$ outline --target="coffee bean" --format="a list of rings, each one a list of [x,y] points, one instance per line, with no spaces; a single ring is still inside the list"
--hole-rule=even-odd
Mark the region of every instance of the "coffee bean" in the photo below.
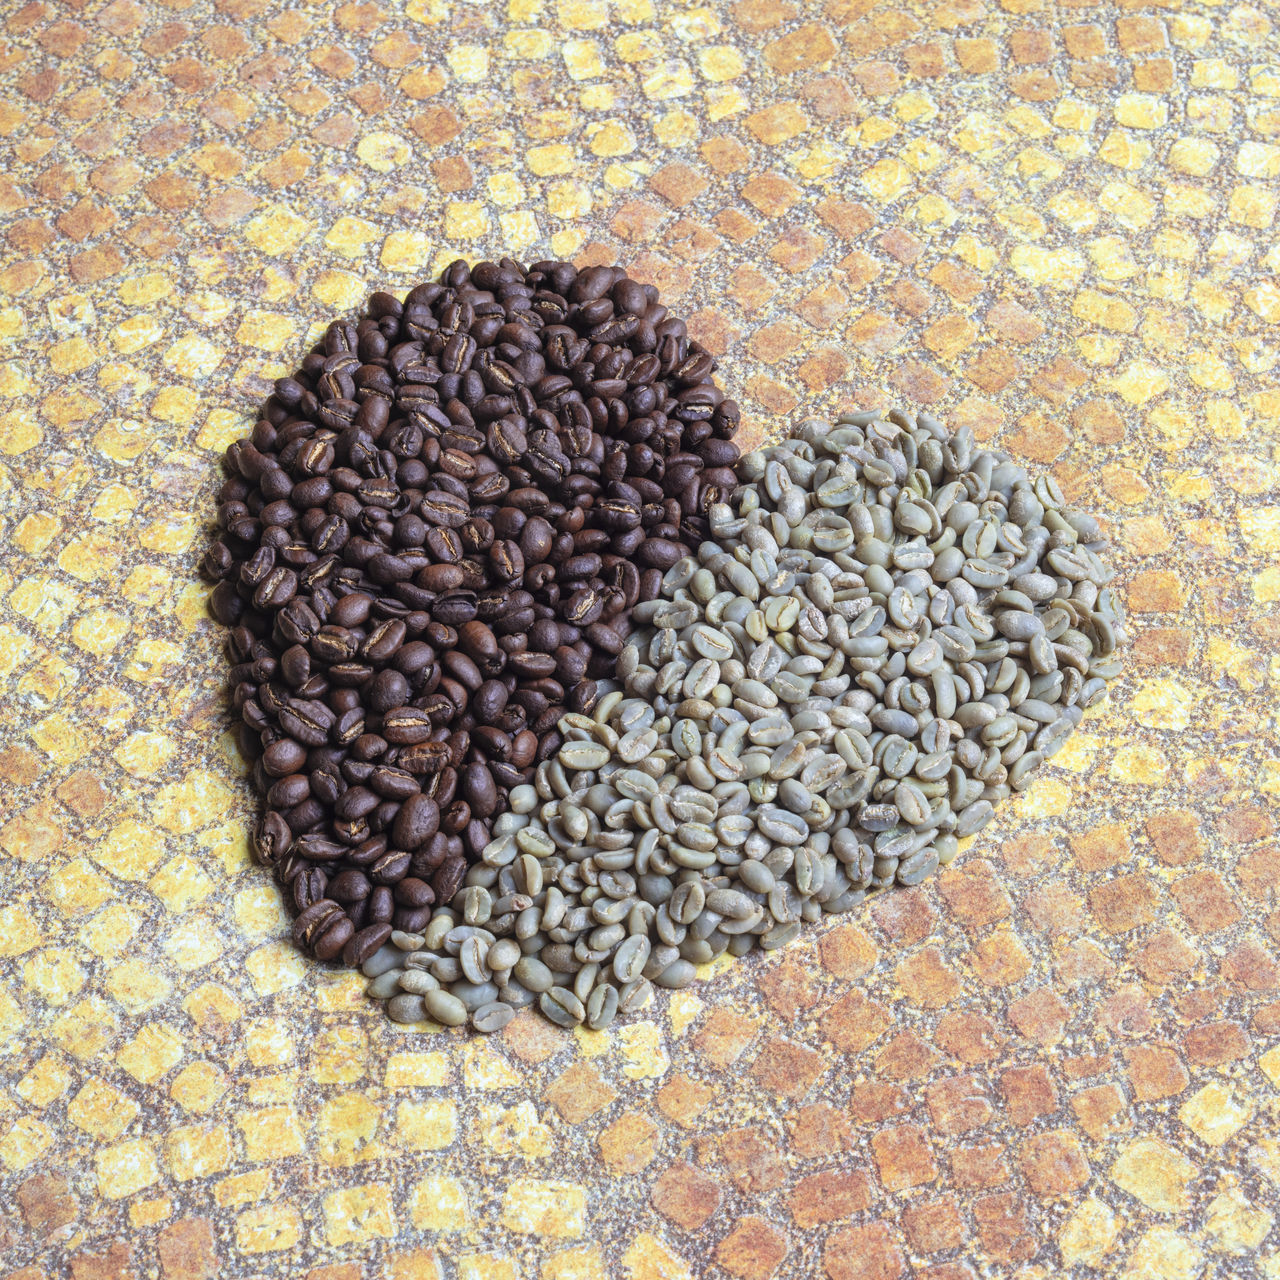
[[[503,1013],[472,1017],[477,1030],[491,1030],[532,1002],[554,1023],[596,1029],[645,1006],[656,988],[683,989],[716,956],[786,946],[806,922],[854,908],[872,891],[922,882],[990,821],[998,804],[1060,747],[1114,672],[1118,626],[1095,522],[1070,510],[1047,479],[1032,484],[1005,454],[977,450],[965,429],[949,441],[931,419],[897,413],[805,422],[794,439],[743,459],[733,503],[710,502],[698,554],[646,569],[649,600],[609,624],[580,619],[594,566],[573,563],[603,553],[588,522],[558,532],[551,555],[573,625],[542,617],[516,645],[499,639],[516,686],[507,703],[532,717],[534,785],[514,784],[465,887],[437,908],[419,957],[463,1008],[476,1010],[492,989]],[[655,327],[659,360],[681,383],[680,405],[713,412],[691,447],[727,438],[737,416],[703,388],[706,371],[663,318]],[[691,520],[635,476],[616,495],[638,505],[647,542],[677,542]],[[594,715],[573,714],[597,674],[614,674],[624,687],[601,699]],[[672,447],[662,456],[694,484],[699,462],[732,462],[714,445],[701,460]],[[604,325],[603,290],[592,286],[590,319]],[[949,549],[960,556],[954,571],[935,568]],[[568,339],[554,358],[573,365]],[[474,854],[477,839],[469,825],[464,848]]]
[[[509,800],[561,746],[560,714],[592,708],[624,645],[630,609],[659,591],[662,573],[707,536],[699,483],[734,466],[737,411],[710,382],[713,361],[657,302],[656,292],[612,268],[543,261],[528,268],[505,258],[500,263],[452,264],[437,281],[411,290],[406,303],[375,293],[363,318],[333,324],[293,377],[279,379],[252,436],[229,448],[217,538],[205,557],[213,616],[235,630],[233,686],[245,747],[270,806],[253,841],[259,857],[289,882],[306,943],[324,958],[357,956],[391,921],[453,898]],[[505,1014],[479,1019],[495,1030]],[[1058,664],[1051,646],[1040,665]]]

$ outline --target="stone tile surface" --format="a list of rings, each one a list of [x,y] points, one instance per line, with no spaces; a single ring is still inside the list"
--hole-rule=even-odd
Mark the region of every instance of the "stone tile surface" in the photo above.
[[[816,0],[357,0],[336,5],[297,0],[14,0],[0,15],[0,841],[0,1273],[8,1280],[299,1276],[311,1280],[711,1280],[1280,1275],[1280,732],[1280,465],[1277,12],[1265,4]],[[944,875],[808,935],[786,954],[736,963],[610,1033],[572,1035],[520,1018],[496,1042],[401,1031],[363,1003],[358,979],[305,964],[285,941],[282,906],[245,846],[254,808],[227,732],[217,640],[195,577],[219,456],[325,317],[467,253],[621,260],[658,285],[715,353],[757,439],[811,408],[922,404],[1052,474],[1114,534],[1135,635],[1127,678],[1036,785]]]

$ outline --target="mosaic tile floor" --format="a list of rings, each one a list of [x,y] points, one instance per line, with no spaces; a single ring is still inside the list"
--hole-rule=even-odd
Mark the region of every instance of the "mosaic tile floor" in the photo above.
[[[311,1280],[686,1280],[1280,1276],[1280,731],[1280,391],[1277,386],[1280,15],[1266,5],[827,1],[445,0],[327,5],[266,0],[14,0],[0,34],[0,848],[0,1274],[7,1280],[301,1276]],[[195,578],[221,449],[245,427],[269,380],[291,367],[316,321],[379,287],[403,288],[455,257],[503,250],[625,263],[659,286],[718,355],[757,438],[805,407],[919,403],[1053,473],[1073,500],[1108,514],[1136,633],[1128,677],[1027,796],[935,882],[888,896],[772,958],[737,963],[609,1033],[572,1035],[520,1018],[496,1041],[404,1032],[364,1005],[357,978],[308,966],[286,943],[281,905],[245,847],[254,806],[226,731],[217,640]]]

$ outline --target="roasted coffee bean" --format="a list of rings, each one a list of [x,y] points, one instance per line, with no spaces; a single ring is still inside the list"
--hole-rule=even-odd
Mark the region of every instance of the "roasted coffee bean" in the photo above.
[[[706,477],[731,489],[737,409],[709,382],[714,362],[658,302],[656,292],[614,269],[545,261],[528,267],[505,259],[469,268],[458,262],[401,301],[375,293],[362,319],[332,324],[293,377],[279,380],[251,437],[229,448],[217,538],[205,558],[212,613],[235,632],[232,684],[244,748],[270,807],[254,839],[258,855],[292,886],[290,898],[303,915],[328,900],[342,918],[308,916],[306,943],[321,956],[355,962],[398,914],[430,911],[395,891],[412,874],[439,903],[451,900],[517,789],[562,745],[559,716],[590,710],[623,649],[632,607],[656,595],[664,572],[706,538]]]

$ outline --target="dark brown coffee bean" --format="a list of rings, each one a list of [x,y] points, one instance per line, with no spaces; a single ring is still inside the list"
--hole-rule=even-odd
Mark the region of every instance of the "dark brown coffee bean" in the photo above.
[[[594,588],[589,587],[575,592],[570,598],[565,609],[565,616],[569,622],[576,626],[585,627],[599,620],[603,613],[604,605],[601,592]]]
[[[391,924],[384,922],[376,922],[361,929],[345,943],[343,950],[343,963],[349,967],[358,967],[389,940],[392,930]]]
[[[296,911],[300,913],[324,898],[327,885],[327,877],[319,867],[304,867],[289,882]]]
[[[482,763],[469,764],[464,770],[461,783],[462,795],[470,806],[473,817],[483,820],[491,817],[496,812],[499,800],[499,794],[489,767]]]
[[[302,946],[310,946],[318,931],[342,914],[340,905],[334,901],[326,898],[315,902],[300,912],[293,922],[292,935],[295,943]]]
[[[347,821],[352,821],[365,817],[376,809],[380,801],[380,797],[370,789],[360,785],[348,787],[338,798],[333,810],[338,817]]]
[[[735,485],[737,407],[710,382],[714,363],[656,297],[617,269],[547,261],[527,268],[505,259],[500,263],[452,264],[438,281],[412,289],[405,304],[376,293],[364,317],[332,324],[294,377],[279,380],[250,437],[229,449],[215,541],[205,558],[213,616],[234,629],[232,699],[242,718],[241,742],[270,805],[255,836],[255,849],[289,888],[315,953],[357,963],[388,926],[422,928],[431,909],[392,889],[411,875],[441,902],[453,898],[511,789],[560,746],[557,722],[564,709],[590,710],[620,648],[630,607],[657,594],[663,571],[708,536],[707,507]]]
[[[298,743],[285,737],[272,743],[263,752],[262,761],[265,770],[270,776],[283,777],[300,770],[306,760],[306,750]]]
[[[343,912],[326,919],[314,935],[311,945],[314,955],[321,960],[328,960],[337,957],[354,934],[356,929],[350,918]]]
[[[383,798],[403,801],[418,793],[418,784],[413,774],[403,768],[384,765],[379,765],[373,769],[368,778],[369,787]]]
[[[450,902],[461,886],[466,870],[466,860],[459,855],[447,857],[432,877],[431,886],[435,894],[437,902],[444,903]]]
[[[347,851],[347,846],[341,842],[324,835],[312,832],[308,832],[297,837],[292,846],[292,851],[308,861],[323,862],[331,862],[343,856]]]
[[[280,813],[274,810],[267,810],[255,831],[254,846],[260,860],[267,865],[274,865],[284,858],[294,842],[293,832]]]
[[[439,830],[441,819],[440,810],[436,801],[418,792],[402,803],[391,834],[397,847],[411,851],[416,849]]]
[[[425,742],[430,738],[433,726],[430,711],[409,706],[402,706],[386,712],[383,718],[381,733],[387,741],[396,745],[404,745]]]
[[[412,854],[402,850],[392,850],[383,854],[369,866],[369,875],[375,885],[391,887],[398,883],[410,870],[412,863]]]
[[[650,537],[640,547],[637,554],[638,562],[647,568],[653,568],[664,571],[676,563],[685,552],[680,543],[668,538]]]
[[[436,622],[450,628],[459,628],[476,617],[476,601],[469,591],[458,591],[442,598],[432,606],[432,615]],[[464,575],[464,586],[469,576],[465,560],[461,564]],[[440,648],[448,648],[448,644],[440,644]]]
[[[416,777],[438,773],[446,765],[448,757],[448,748],[444,743],[427,742],[421,744],[405,747],[400,750],[397,757],[399,766]]]
[[[413,876],[405,876],[399,880],[392,891],[395,903],[412,908],[419,908],[431,905],[436,899],[435,891],[427,881]]]
[[[372,887],[368,878],[359,869],[351,868],[332,878],[328,883],[328,896],[340,903],[345,904],[361,900],[369,895]]]
[[[296,773],[280,778],[274,782],[267,793],[267,803],[277,809],[289,809],[301,804],[311,793],[309,781],[306,775]]]
[[[388,922],[392,920],[395,912],[395,904],[391,889],[384,885],[377,885],[372,891],[367,901],[367,919],[370,924]]]

